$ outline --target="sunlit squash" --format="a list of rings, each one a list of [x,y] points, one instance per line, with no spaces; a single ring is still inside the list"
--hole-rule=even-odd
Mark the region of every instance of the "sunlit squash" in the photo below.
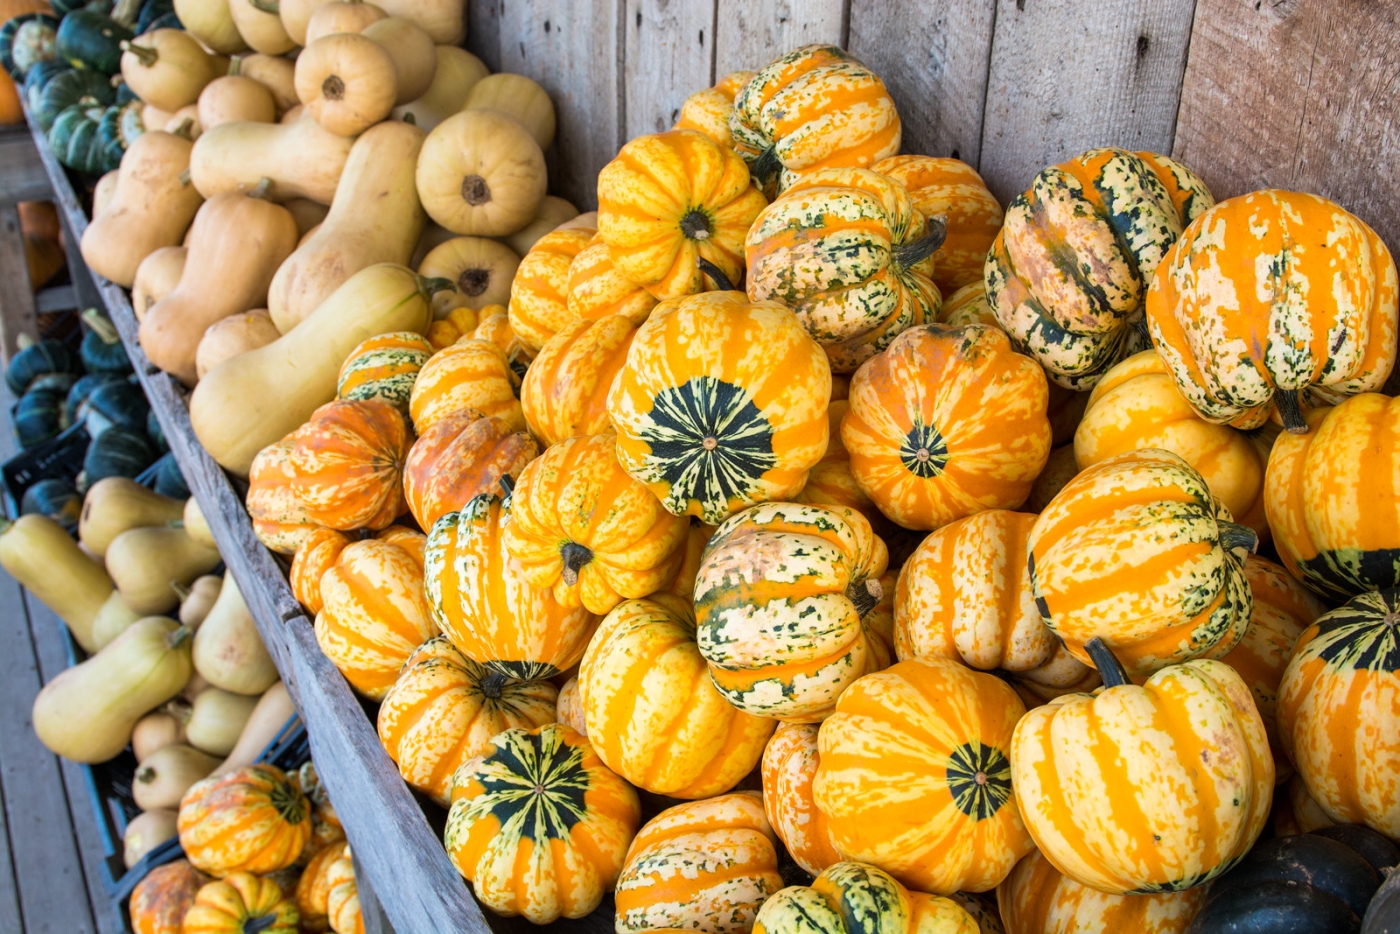
[[[439,225],[458,234],[492,237],[508,236],[531,223],[547,191],[546,167],[541,147],[526,127],[507,113],[485,109],[472,109],[466,109],[448,118],[434,128],[425,141],[418,161],[416,179],[418,192],[427,213]]]
[[[391,404],[407,415],[411,391],[419,372],[434,351],[426,338],[415,332],[394,332],[369,338],[356,347],[341,366],[337,379],[337,398],[345,400],[375,399]]]
[[[477,327],[469,334],[473,339],[485,341],[494,345],[505,354],[510,369],[512,385],[518,388],[529,365],[537,353],[523,342],[514,331],[507,308],[500,306],[489,306],[481,310]]]
[[[193,785],[181,800],[178,823],[180,844],[192,866],[220,878],[234,872],[268,873],[294,864],[311,835],[310,807],[304,795],[282,770],[270,764],[256,764],[206,778]]]
[[[249,485],[245,503],[256,536],[270,550],[283,554],[293,554],[305,538],[319,527],[290,484],[296,473],[291,460],[294,439],[290,436],[259,451],[253,460],[249,472]]]
[[[506,244],[484,237],[455,237],[436,246],[425,255],[418,266],[420,275],[445,278],[453,283],[453,288],[434,295],[434,313],[437,318],[445,317],[451,309],[464,306],[479,309],[508,302],[512,282],[521,258]]]
[[[673,129],[688,129],[700,131],[709,137],[720,146],[733,148],[734,140],[729,125],[736,95],[751,81],[755,74],[751,71],[735,71],[726,75],[712,87],[695,92],[686,98],[682,105]]]
[[[806,482],[801,491],[792,498],[794,502],[816,505],[839,505],[854,509],[866,517],[879,534],[890,526],[889,521],[857,484],[850,470],[850,457],[840,436],[840,425],[850,405],[846,399],[833,399],[828,406],[829,440],[827,449],[821,460],[811,468]]]
[[[765,903],[758,913],[754,927],[755,934],[914,934],[980,934],[982,927],[959,903],[951,899],[907,890],[890,874],[872,865],[851,861],[844,861],[832,865],[820,873],[810,886],[796,885],[783,889]]]
[[[527,427],[512,382],[512,371],[506,355],[494,344],[483,340],[465,339],[434,353],[420,370],[410,395],[409,410],[414,430],[421,436],[440,420],[454,413],[470,410],[484,416],[496,416],[517,432]]]
[[[523,345],[532,352],[540,350],[556,332],[573,319],[567,302],[570,266],[574,258],[584,250],[597,232],[590,227],[575,227],[549,233],[539,239],[522,259],[512,282],[508,310],[510,326]]]
[[[539,445],[526,433],[512,430],[506,422],[496,417],[479,417],[474,411],[459,411],[436,422],[413,443],[403,469],[404,494],[409,509],[421,528],[428,529],[442,516],[460,509],[482,492],[503,497],[502,477],[519,477],[526,465],[539,454]]]
[[[658,301],[656,297],[621,273],[612,259],[607,244],[600,235],[595,235],[589,244],[570,262],[566,304],[570,315],[575,318],[598,319],[615,314],[623,315],[636,326],[644,321]]]
[[[265,934],[298,934],[299,915],[294,898],[285,892],[275,879],[243,871],[237,871],[202,886],[181,923],[181,934],[226,934],[255,931]]]
[[[325,572],[334,566],[344,548],[355,540],[351,535],[337,530],[318,527],[308,533],[296,547],[289,574],[289,582],[295,597],[313,616],[321,611],[323,604],[320,590],[321,580]]]
[[[779,723],[764,749],[761,770],[764,809],[769,822],[795,862],[808,873],[816,875],[842,859],[831,835],[826,816],[816,807],[812,787],[820,757],[818,742],[818,724]]]
[[[292,435],[293,444],[289,454],[291,491],[304,508],[307,518],[318,525],[345,531],[387,528],[405,509],[402,474],[412,440],[406,417],[390,403],[377,399],[331,401],[314,412],[309,421]]]
[[[547,447],[572,437],[602,433],[610,428],[607,406],[608,392],[617,374],[623,367],[637,332],[636,324],[620,313],[593,320],[582,318],[567,323],[546,343],[529,367],[521,384],[520,403],[531,432]]]

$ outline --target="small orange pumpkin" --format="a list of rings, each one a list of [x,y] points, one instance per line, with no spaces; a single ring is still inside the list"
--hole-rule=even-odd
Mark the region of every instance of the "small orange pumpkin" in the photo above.
[[[322,575],[335,564],[344,548],[354,540],[349,534],[333,529],[317,528],[305,537],[296,550],[289,573],[289,582],[295,597],[313,616],[320,611],[323,605],[320,589]]]
[[[768,820],[794,860],[806,871],[814,875],[842,859],[830,832],[826,816],[815,805],[812,786],[820,759],[817,724],[781,723],[768,741],[762,760],[763,803]]]
[[[268,873],[294,864],[311,836],[310,806],[305,796],[281,769],[269,764],[256,764],[204,779],[189,787],[181,801],[178,816],[179,841],[193,867],[220,878],[234,872]]]
[[[211,879],[193,867],[187,859],[179,860],[151,869],[130,894],[129,911],[133,934],[181,934],[181,925],[186,913],[193,904],[197,893]]]
[[[254,459],[249,471],[249,487],[245,502],[256,536],[270,550],[283,554],[293,554],[299,546],[320,525],[311,518],[310,512],[294,492],[291,481],[297,476],[290,457],[296,441],[293,435],[263,449]]]
[[[734,99],[752,79],[756,73],[750,71],[736,71],[727,75],[712,87],[691,94],[682,104],[679,115],[673,129],[688,129],[700,131],[709,137],[720,146],[733,148],[734,140],[728,124],[733,111]]]
[[[573,319],[567,304],[569,273],[571,262],[589,243],[597,231],[590,228],[579,227],[553,231],[540,238],[522,259],[512,282],[508,312],[510,326],[521,343],[531,352],[537,352],[562,326]]]
[[[440,516],[460,509],[475,496],[487,492],[504,496],[500,481],[503,476],[518,477],[524,467],[539,454],[539,446],[526,433],[512,430],[504,420],[494,417],[479,417],[472,411],[459,411],[437,421],[415,441],[404,465],[404,492],[408,507],[421,528],[430,529]]]
[[[181,925],[181,934],[231,934],[254,931],[270,934],[298,934],[299,915],[295,902],[274,879],[262,877],[245,871],[237,871],[203,886],[198,892]]]
[[[657,302],[657,298],[622,274],[613,262],[607,245],[600,235],[596,235],[570,263],[567,291],[567,306],[571,317],[594,320],[615,314],[624,316],[634,325],[641,325]]]
[[[595,320],[581,318],[563,326],[541,350],[530,366],[522,383],[520,397],[523,413],[532,433],[547,447],[572,437],[602,433],[610,427],[606,398],[616,375],[625,363],[637,329],[633,322],[621,315],[609,315]]]
[[[455,412],[472,411],[480,415],[500,417],[514,431],[524,430],[526,426],[519,402],[516,397],[510,362],[497,345],[484,340],[466,339],[435,353],[420,370],[410,396],[409,411],[415,433],[424,434],[438,421]]]
[[[294,433],[289,459],[293,474],[289,486],[313,523],[344,531],[387,528],[405,510],[402,475],[412,438],[405,416],[390,403],[377,399],[332,401],[316,410],[307,423]]]

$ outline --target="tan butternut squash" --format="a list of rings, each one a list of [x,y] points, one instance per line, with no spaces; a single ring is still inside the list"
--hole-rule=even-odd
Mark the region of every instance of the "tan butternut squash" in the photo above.
[[[361,33],[368,26],[389,16],[378,5],[360,0],[332,0],[332,2],[323,2],[313,11],[307,23],[303,45],[309,45],[321,37],[337,33]]]
[[[136,611],[148,614],[163,613],[175,609],[180,599],[170,583],[186,585],[214,568],[220,561],[219,553],[195,542],[182,529],[165,526],[132,529],[117,536],[108,547],[106,554],[107,570],[126,604]]]
[[[193,36],[180,29],[160,28],[149,32],[122,44],[121,73],[128,86],[148,105],[166,112],[166,120],[155,123],[143,112],[143,121],[147,127],[163,127],[174,112],[196,101],[204,87],[226,72],[227,64],[219,57],[208,53]]]
[[[109,205],[88,226],[81,239],[81,254],[90,269],[128,289],[134,282],[136,269],[145,258],[158,249],[179,244],[202,201],[199,191],[181,176],[189,168],[193,144],[183,137],[161,131],[148,131],[133,141],[121,160],[121,174]]]
[[[233,60],[230,67],[231,73],[241,75],[258,82],[268,89],[273,98],[277,118],[299,104],[294,85],[294,65],[292,61],[279,55],[253,53],[240,56]]]
[[[376,263],[407,264],[426,220],[417,196],[414,174],[425,134],[412,125],[388,121],[370,128],[354,142],[328,215],[320,227],[303,242],[277,270],[268,293],[268,308],[276,328],[284,335],[313,312],[330,295],[353,274]]]
[[[209,687],[195,698],[186,730],[190,745],[211,755],[225,756],[235,748],[237,742],[260,697],[235,694],[216,687]],[[219,763],[216,759],[210,766],[210,771]]]
[[[212,686],[240,695],[260,695],[278,680],[278,672],[232,575],[227,575],[217,600],[197,630],[193,647],[193,660],[196,668]]]
[[[178,809],[182,797],[189,787],[209,775],[220,763],[220,758],[187,744],[172,744],[159,749],[140,763],[133,776],[132,794],[137,806],[146,811],[157,809]]]
[[[297,711],[284,684],[280,680],[261,696],[247,721],[237,743],[221,765],[216,768],[212,774],[218,775],[253,763]]]
[[[269,200],[280,202],[299,197],[330,205],[353,141],[326,131],[315,120],[304,119],[284,124],[250,123],[227,123],[206,132],[195,144],[189,161],[190,177],[195,189],[206,198],[222,192],[254,189],[264,177],[270,179]]]
[[[110,202],[111,197],[114,193],[119,175],[119,169],[114,169],[101,176],[94,187],[92,202],[93,206],[92,217],[96,216],[102,212]]]
[[[133,867],[149,852],[168,840],[177,836],[177,811],[173,809],[159,809],[144,812],[128,822],[123,838],[123,853],[124,865],[129,869]]]
[[[163,128],[167,132],[173,133],[184,136],[192,141],[197,140],[204,130],[199,119],[198,103],[185,106],[174,112]]]
[[[206,47],[221,54],[230,55],[247,50],[248,46],[238,31],[230,10],[230,0],[174,0],[175,11],[184,29]]]
[[[379,4],[389,16],[400,17],[413,21],[427,32],[436,44],[453,46],[461,44],[467,33],[466,4],[458,0],[378,0]]]
[[[257,453],[303,424],[317,407],[334,399],[339,368],[354,346],[372,336],[393,331],[426,332],[431,319],[430,298],[444,283],[425,280],[401,265],[381,264],[362,270],[350,278],[297,327],[265,347],[244,353],[217,366],[200,381],[190,399],[190,415],[195,434],[217,463],[244,477]]]
[[[440,45],[436,47],[436,69],[429,87],[420,97],[395,107],[392,113],[394,118],[411,122],[427,132],[449,117],[463,110],[473,86],[489,74],[488,67],[474,55],[461,48]]]
[[[523,257],[540,238],[579,215],[577,208],[570,202],[557,196],[547,195],[542,201],[534,220],[519,231],[500,239],[519,256]]]
[[[151,616],[135,623],[110,644],[84,662],[62,672],[44,686],[35,699],[31,720],[40,741],[52,752],[74,761],[90,763],[105,762],[121,752],[130,740],[136,721],[180,692],[191,671],[189,631],[173,620]]]
[[[217,544],[209,525],[196,498],[192,496],[186,500],[182,517],[182,526],[191,537],[197,542],[211,548],[217,548]]]
[[[447,241],[430,251],[418,268],[421,276],[445,278],[453,283],[454,288],[433,295],[434,318],[445,318],[454,308],[467,307],[478,310],[488,305],[505,305],[509,300],[511,285],[521,259],[511,248],[497,241],[480,237],[458,237]]]
[[[172,700],[160,710],[149,713],[139,719],[133,729],[131,740],[132,749],[138,763],[165,746],[185,742],[184,725],[188,718],[188,709],[184,710],[184,716],[178,716],[168,709],[177,702]]]
[[[216,365],[239,354],[267,345],[278,338],[280,334],[266,309],[255,309],[248,312],[232,315],[210,325],[201,339],[196,352],[196,376],[201,379]]]
[[[280,117],[278,122],[282,124],[292,124],[306,115],[304,106],[299,102],[288,110]]]
[[[307,45],[306,32],[308,23],[315,10],[324,4],[327,0],[279,0],[279,14],[284,28],[296,44],[302,46]]]
[[[79,524],[79,538],[86,547],[96,555],[104,556],[111,542],[119,535],[133,528],[164,526],[183,517],[184,506],[182,501],[162,495],[132,480],[121,477],[110,477],[93,484],[86,494]]]
[[[187,249],[183,246],[171,246],[158,249],[147,256],[137,268],[131,292],[131,300],[134,313],[139,322],[151,306],[174,290],[180,279],[187,256]]]
[[[178,618],[182,624],[196,631],[207,617],[218,598],[222,588],[223,578],[216,575],[201,575],[187,588],[175,587],[180,599]],[[187,522],[185,527],[188,534],[189,526]],[[190,502],[196,501],[192,497]]]
[[[547,177],[541,148],[527,130],[511,117],[493,110],[466,110],[443,121],[426,138],[418,164],[416,179],[419,196],[427,213],[440,225],[459,234],[501,237],[517,232],[535,218],[546,191]]]
[[[362,35],[353,33],[335,33],[318,38],[305,48],[296,60],[295,83],[298,96],[310,116],[327,131],[345,137],[356,136],[389,115],[397,99],[396,74],[394,60],[383,46]]]
[[[261,83],[243,75],[229,75],[214,79],[202,90],[197,103],[197,116],[200,127],[205,130],[227,122],[255,122],[274,123],[276,118],[276,106],[271,92]]]
[[[230,14],[236,28],[243,41],[256,52],[271,55],[282,55],[292,50],[298,43],[292,40],[282,23],[275,2],[269,12],[267,0],[227,0]]]
[[[11,522],[0,519],[0,564],[11,576],[64,621],[85,651],[94,653],[98,648],[92,633],[94,622],[113,593],[113,581],[103,567],[78,549],[78,545],[61,525],[45,516],[30,513]]]
[[[409,20],[401,17],[389,17],[370,24],[360,34],[378,43],[388,52],[394,63],[396,82],[396,105],[405,104],[422,96],[431,87],[437,66],[437,51],[432,39],[426,32]]]
[[[92,623],[91,636],[93,643],[99,650],[109,644],[126,629],[145,615],[134,610],[127,605],[115,588],[112,593],[103,604]]]
[[[198,381],[195,359],[199,343],[210,325],[224,318],[266,305],[270,283],[277,268],[290,256],[297,242],[295,221],[287,210],[258,196],[228,191],[214,196],[198,211],[183,273],[176,289],[149,309],[139,327],[140,342],[151,362],[191,387]]]
[[[542,150],[547,149],[553,141],[556,129],[556,117],[553,105],[546,91],[536,82],[526,76],[508,73],[499,73],[484,78],[472,87],[464,109],[483,109],[501,112],[516,120],[530,132]]]

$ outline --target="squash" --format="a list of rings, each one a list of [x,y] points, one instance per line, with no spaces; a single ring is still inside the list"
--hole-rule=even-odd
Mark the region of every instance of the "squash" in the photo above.
[[[534,220],[524,228],[501,239],[520,256],[526,255],[541,238],[579,216],[578,209],[570,202],[565,199],[551,195],[547,195],[542,201]],[[583,227],[596,228],[596,215]]]
[[[41,742],[56,754],[77,762],[98,763],[113,758],[128,744],[136,721],[149,711],[177,695],[191,674],[189,631],[172,620],[150,616],[135,623],[91,658],[58,674],[41,689],[33,704],[32,723]]]
[[[284,684],[279,680],[261,696],[246,722],[236,744],[219,767],[210,774],[217,775],[252,765],[266,748],[280,733],[297,711]]]
[[[1137,934],[1185,934],[1211,891],[1202,886],[1181,892],[1123,895],[1100,892],[1063,875],[1040,852],[1035,851],[1023,858],[995,891],[1008,934],[1088,934],[1092,932],[1131,931]]]
[[[87,432],[97,442],[111,428],[125,429],[141,436],[143,442],[150,441],[145,432],[150,411],[150,406],[138,384],[127,380],[118,380],[103,384],[92,391],[83,405],[82,420]],[[97,474],[90,474],[89,480],[98,480]]]
[[[615,931],[619,934],[635,934],[660,929],[680,929],[718,934],[748,934],[761,905],[785,885],[778,872],[777,839],[765,818],[760,793],[749,790],[677,805],[661,812],[640,829],[628,850],[626,861],[615,892]]]
[[[231,3],[243,0],[174,0],[174,10],[184,29],[206,47],[222,55],[230,55],[247,50],[248,46],[238,31],[230,9]]]
[[[133,776],[132,793],[137,806],[144,810],[177,808],[186,790],[196,782],[206,777],[219,762],[219,758],[188,745],[172,744],[164,747],[142,761]]]
[[[442,45],[460,45],[467,34],[466,9],[455,0],[380,0],[379,5],[391,16],[405,18],[415,23],[429,34],[435,43]]]
[[[734,99],[752,79],[756,73],[749,71],[736,71],[727,75],[712,87],[691,94],[683,102],[673,129],[690,129],[702,132],[722,147],[733,148],[734,140],[729,127],[729,119],[733,112]]]
[[[423,365],[432,354],[432,348],[423,336],[414,332],[395,332],[376,336],[364,341],[353,350],[342,365],[337,378],[337,398],[353,400],[375,399],[392,405],[404,414],[408,413],[411,390]]]
[[[409,410],[415,431],[422,436],[439,421],[455,413],[471,410],[482,416],[497,416],[513,430],[523,430],[526,426],[521,407],[515,396],[510,365],[506,356],[496,345],[483,340],[467,339],[458,342],[434,354],[420,370],[410,395]]]
[[[442,516],[461,509],[476,496],[486,493],[496,496],[506,495],[501,483],[504,477],[518,477],[527,464],[539,454],[540,446],[526,433],[513,431],[507,423],[495,417],[478,417],[475,412],[465,411],[452,414],[434,423],[412,446],[403,468],[404,495],[409,509],[420,527],[428,529]]]
[[[437,45],[436,50],[436,68],[430,86],[417,98],[396,106],[392,112],[392,118],[409,122],[428,133],[444,120],[464,109],[474,86],[489,75],[488,67],[471,53],[463,49],[448,45]]]
[[[5,368],[5,381],[12,394],[18,396],[24,394],[39,378],[49,374],[78,374],[82,372],[81,358],[60,340],[48,339],[34,343],[16,352]]]
[[[253,310],[228,316],[210,325],[199,340],[195,355],[195,369],[197,379],[201,379],[215,366],[242,353],[264,347],[281,337],[266,308]]]
[[[877,533],[884,535],[890,530],[891,524],[868,497],[858,487],[850,470],[850,456],[841,439],[840,426],[849,406],[848,400],[833,398],[827,407],[828,429],[828,444],[825,454],[811,469],[806,482],[800,491],[792,498],[793,502],[826,506],[835,505],[851,507],[865,516]],[[837,382],[833,377],[833,394]]]
[[[114,193],[119,176],[119,169],[114,169],[102,175],[93,188],[92,208],[92,217],[95,217],[108,206]]]
[[[802,489],[809,471],[826,451],[828,429],[825,411],[832,385],[827,359],[790,311],[772,302],[750,303],[738,292],[714,292],[660,305],[637,333],[608,395],[608,411],[617,433],[617,459],[633,478],[647,485],[671,513],[697,516],[714,525],[740,509],[764,501],[788,499]],[[764,347],[761,355],[733,354],[735,346]]]
[[[36,120],[42,129],[48,131],[62,111],[73,105],[110,107],[114,103],[115,93],[108,78],[100,72],[82,69],[71,69],[55,75],[46,82],[37,96],[37,106],[33,107]]]
[[[348,844],[340,855],[327,869],[327,917],[332,931],[348,934],[365,934],[354,867]]]
[[[396,101],[396,79],[394,59],[384,47],[369,38],[357,33],[335,33],[318,38],[303,50],[296,60],[296,90],[307,114],[330,133],[352,138],[388,116]]]
[[[240,695],[261,695],[278,681],[278,672],[232,575],[227,575],[213,605],[199,627],[193,643],[192,656],[195,668],[212,686]]]
[[[210,776],[190,787],[179,808],[179,838],[188,859],[197,868],[219,877],[235,872],[268,873],[295,863],[310,836],[310,806],[305,796],[281,769],[269,764],[257,764]]]
[[[94,483],[87,492],[79,525],[79,539],[88,550],[99,557],[103,556],[114,539],[122,533],[134,528],[163,526],[183,518],[184,506],[180,502],[156,493],[130,479],[122,477],[111,477]]]
[[[305,198],[326,205],[331,204],[352,146],[352,140],[326,131],[315,120],[303,119],[288,123],[229,123],[216,127],[200,136],[189,159],[190,178],[195,189],[206,198],[222,192],[255,188],[264,177],[272,180],[267,196],[276,202]]]
[[[273,56],[279,56],[291,51],[297,45],[288,34],[282,23],[275,3],[269,4],[263,0],[228,0],[229,13],[239,34],[244,42],[257,52]]]
[[[379,5],[361,0],[332,0],[332,2],[321,2],[311,13],[305,25],[305,34],[301,45],[308,46],[323,36],[339,33],[362,33],[366,27],[389,16]]]
[[[184,722],[188,715],[188,709],[177,698],[161,709],[147,714],[137,721],[133,729],[131,740],[132,751],[138,763],[145,760],[153,754],[166,746],[185,743]]]
[[[121,43],[132,39],[134,35],[131,30],[98,10],[83,8],[64,14],[56,32],[54,42],[57,55],[79,69],[89,69],[102,74],[111,74],[119,71],[122,52]]]
[[[414,168],[425,137],[423,132],[407,124],[388,122],[365,131],[353,144],[338,183],[331,209],[322,224],[275,270],[266,304],[279,331],[285,334],[302,321],[354,274],[377,263],[407,264],[425,220],[414,186]]]
[[[569,272],[573,259],[587,247],[596,232],[590,228],[575,228],[548,234],[540,238],[522,259],[512,282],[508,312],[510,327],[523,346],[532,353],[537,352],[574,317],[567,305]]]
[[[587,737],[586,720],[583,708],[583,702],[579,692],[579,681],[577,676],[569,678],[559,690],[556,702],[555,721],[568,726],[586,738]]]
[[[188,252],[185,246],[166,246],[151,252],[137,267],[131,289],[132,309],[139,323],[153,305],[175,289],[182,275]]]
[[[275,104],[271,92],[261,83],[240,75],[227,75],[211,81],[201,92],[198,100],[197,119],[202,132],[226,122],[257,122],[274,123],[276,118]],[[245,0],[233,0],[240,3]]]
[[[79,353],[85,369],[89,374],[110,374],[125,377],[134,371],[114,324],[94,308],[84,312],[81,319],[89,328],[84,335]]]
[[[462,765],[454,779],[444,839],[449,858],[485,906],[505,916],[522,915],[534,924],[546,924],[561,917],[582,918],[596,909],[619,876],[625,855],[640,822],[640,804],[635,791],[601,762],[587,740],[566,726],[551,724],[529,730],[511,729],[491,738],[489,750]]]
[[[412,439],[406,418],[387,402],[372,400],[336,400],[316,410],[306,424],[291,436],[289,487],[310,521],[320,526],[346,531],[386,529],[406,508],[403,497],[402,469]]]
[[[527,371],[521,386],[520,397],[522,411],[530,430],[546,447],[572,437],[602,433],[610,427],[607,405],[607,394],[618,372],[623,368],[637,331],[635,325],[622,315],[611,315],[597,320],[579,319],[566,325],[550,339]]]
[[[84,458],[81,485],[114,476],[134,478],[151,466],[156,457],[144,429],[136,430],[112,425],[91,441]]]
[[[346,281],[297,328],[267,346],[241,354],[217,366],[200,381],[190,401],[190,416],[196,436],[219,464],[238,474],[246,474],[258,452],[303,424],[316,408],[334,398],[337,370],[355,346],[370,336],[393,331],[426,331],[430,318],[430,298],[437,285],[391,263],[365,268]],[[278,385],[277,395],[252,391],[256,386]]]
[[[154,30],[124,44],[120,67],[123,79],[141,100],[170,114],[196,102],[205,86],[226,72],[220,56],[208,54],[191,34],[179,29],[162,28]],[[164,121],[158,124],[147,119],[146,126],[164,126]]]
[[[105,553],[106,567],[124,601],[135,611],[151,615],[175,609],[180,598],[170,585],[172,581],[185,585],[214,568],[221,560],[218,551],[195,542],[182,529],[166,527],[140,527],[125,531],[112,540]]]
[[[501,73],[484,76],[473,85],[462,108],[466,110],[491,110],[510,116],[526,129],[542,151],[547,150],[554,140],[556,125],[555,110],[548,94],[537,82],[521,74]]]
[[[705,798],[731,790],[758,763],[774,722],[734,708],[707,678],[707,667],[697,644],[694,616],[687,599],[658,593],[648,599],[623,601],[606,616],[588,645],[580,664],[578,682],[588,736],[602,761],[633,785],[652,793],[682,798]],[[652,681],[660,672],[666,672],[661,683]],[[653,729],[649,724],[666,724],[665,729]]]
[[[331,867],[345,856],[349,848],[345,842],[337,842],[319,849],[311,857],[297,882],[295,894],[302,930],[308,932],[324,932],[329,930],[328,907],[330,884],[333,880],[330,873]]]
[[[657,302],[655,296],[620,273],[613,262],[607,245],[600,235],[596,235],[570,264],[567,297],[569,312],[574,318],[597,319],[614,314],[624,315],[634,324],[641,325]]]
[[[193,186],[181,180],[181,174],[190,164],[191,143],[182,137],[159,131],[143,133],[122,156],[122,171],[110,205],[89,224],[81,239],[81,252],[84,260],[94,271],[123,286],[130,287],[134,282],[136,269],[145,258],[160,247],[178,245],[202,201],[200,194]]]
[[[25,490],[21,500],[20,513],[24,515],[34,513],[45,516],[67,527],[75,526],[81,514],[82,498],[77,492],[76,488],[70,481],[54,478],[49,478],[36,483]]]
[[[406,104],[427,92],[433,81],[437,66],[436,48],[431,37],[409,19],[391,16],[368,24],[361,32],[363,36],[377,42],[389,53],[394,65],[396,95],[394,106]]]
[[[0,26],[0,64],[14,81],[23,81],[32,67],[57,58],[56,34],[61,22],[46,12],[24,12],[11,18]]]
[[[493,344],[505,354],[511,375],[512,384],[518,386],[536,353],[528,348],[515,333],[511,325],[508,310],[499,306],[489,306],[481,310],[477,326],[468,334],[472,339],[485,341]]]
[[[223,879],[209,883],[200,889],[181,926],[181,934],[231,934],[253,932],[268,934],[298,934],[298,913],[295,903],[276,880],[241,871],[228,873]],[[236,4],[242,0],[228,0]]]
[[[761,765],[764,810],[769,822],[795,862],[806,872],[815,875],[843,859],[836,849],[825,815],[815,806],[812,784],[820,758],[818,743],[819,725],[784,722],[779,724],[764,749]]]
[[[318,528],[292,490],[290,481],[295,474],[289,459],[294,440],[291,436],[265,448],[255,456],[249,471],[249,486],[245,504],[256,536],[266,547],[277,553],[292,554],[304,540]]]
[[[304,198],[294,198],[283,202],[283,206],[291,211],[298,227],[299,241],[303,239],[324,221],[329,212],[329,206]]]
[[[454,308],[463,306],[478,309],[491,305],[501,305],[509,301],[511,287],[520,259],[511,248],[501,243],[483,237],[456,237],[436,246],[424,256],[418,267],[419,275],[444,278],[453,283],[453,289],[438,293],[434,298],[434,313],[436,318],[443,318]]]
[[[94,628],[115,593],[111,579],[101,565],[82,552],[63,526],[45,516],[31,514],[0,524],[0,566],[22,586],[63,620],[78,643],[87,653],[95,652],[99,646],[94,636]]]
[[[294,63],[281,55],[259,53],[238,56],[231,64],[229,72],[254,80],[268,90],[274,102],[275,118],[280,118],[299,103],[295,90],[294,79],[295,68]]]
[[[450,805],[454,774],[465,761],[492,752],[491,738],[508,729],[532,729],[553,723],[557,690],[546,681],[518,681],[466,658],[443,636],[434,636],[411,654],[379,708],[377,730],[386,752],[397,764],[405,782],[444,806]]]
[[[15,406],[12,416],[15,439],[21,449],[31,448],[56,437],[67,427],[65,408],[66,390],[39,388],[26,393]]]
[[[242,731],[258,702],[258,698],[232,693],[216,687],[207,687],[194,698],[190,717],[185,726],[187,739],[191,746],[217,756],[227,755],[235,746]],[[221,760],[213,759],[205,775]]]
[[[542,149],[525,128],[510,116],[491,110],[468,109],[441,122],[427,137],[417,164],[416,179],[419,196],[428,215],[441,226],[458,234],[504,237],[521,229],[535,217],[546,191],[546,172]]]
[[[297,545],[289,573],[289,584],[296,599],[313,617],[323,606],[320,589],[320,583],[324,573],[334,565],[344,548],[354,540],[351,536],[338,530],[316,527]]]
[[[222,576],[204,575],[192,582],[188,588],[174,587],[181,600],[178,617],[180,622],[193,630],[197,630],[206,618],[216,602],[223,587],[224,580]],[[208,547],[212,547],[206,542],[200,541]],[[192,497],[188,502],[195,503]]]
[[[199,890],[209,881],[209,877],[198,871],[184,858],[174,862],[153,868],[136,886],[130,895],[129,910],[133,934],[180,934],[183,918],[194,901]]]
[[[893,934],[978,934],[982,929],[976,920],[955,900],[907,890],[891,875],[872,865],[844,860],[824,869],[809,887],[797,885],[783,889],[763,904],[756,917],[753,929],[756,934],[814,934],[861,934],[877,931]]]
[[[177,835],[176,820],[176,811],[168,809],[146,811],[129,821],[123,834],[123,862],[129,870],[149,852]]]

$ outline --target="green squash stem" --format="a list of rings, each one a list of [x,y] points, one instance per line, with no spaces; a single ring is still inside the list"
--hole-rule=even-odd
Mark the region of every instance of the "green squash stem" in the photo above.
[[[733,291],[734,287],[724,272],[704,257],[697,257],[697,266],[702,273],[715,282],[718,291]]]
[[[124,40],[118,44],[121,50],[133,54],[137,59],[140,65],[144,67],[153,67],[159,59],[158,51],[152,47],[139,45],[131,40]]]
[[[97,334],[104,344],[113,345],[119,343],[120,339],[115,327],[110,320],[106,318],[95,308],[88,308],[82,312],[81,319]]]
[[[257,918],[250,918],[245,920],[242,927],[243,934],[258,934],[274,926],[277,921],[277,913],[269,913]]]
[[[781,168],[781,163],[776,153],[776,147],[769,147],[750,165],[750,175],[758,184],[760,188],[765,188],[768,182]]]
[[[926,235],[915,241],[901,245],[893,251],[894,262],[901,267],[908,268],[929,257],[945,243],[947,234],[946,218],[942,216],[929,218]]]
[[[280,3],[275,0],[249,0],[250,5],[262,12],[273,15],[280,15]]]
[[[481,680],[480,687],[484,696],[491,699],[500,699],[503,695],[503,690],[509,679],[505,675],[498,672],[492,672]]]
[[[1084,648],[1100,674],[1105,688],[1111,688],[1130,683],[1124,668],[1100,637],[1095,637],[1085,644]]]
[[[417,276],[416,279],[419,290],[425,300],[431,300],[432,296],[439,292],[456,289],[452,280],[441,277],[429,277]]]
[[[1258,545],[1258,535],[1253,529],[1237,523],[1218,520],[1219,539],[1223,550],[1232,551],[1241,548],[1250,553],[1254,553]]]

